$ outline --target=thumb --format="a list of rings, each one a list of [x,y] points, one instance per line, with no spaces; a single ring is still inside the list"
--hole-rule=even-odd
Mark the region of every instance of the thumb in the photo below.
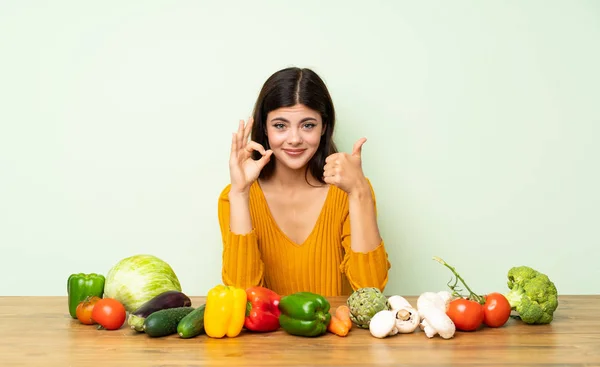
[[[367,141],[367,139],[363,137],[356,142],[353,147],[352,155],[360,157],[361,156],[362,148],[363,144]]]

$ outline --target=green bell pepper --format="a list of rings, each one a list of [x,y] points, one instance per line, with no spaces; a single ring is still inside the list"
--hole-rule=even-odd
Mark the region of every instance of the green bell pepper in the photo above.
[[[70,274],[68,278],[67,285],[68,300],[69,312],[72,318],[77,318],[76,313],[76,309],[80,302],[86,299],[86,297],[96,296],[102,299],[104,291],[105,279],[104,275],[93,273],[88,274],[80,273]]]
[[[281,312],[279,318],[280,326],[287,332],[292,335],[311,337],[318,336],[326,333],[328,325],[331,319],[330,308],[330,304],[323,296],[309,292],[299,292],[282,297],[279,304],[279,308]]]

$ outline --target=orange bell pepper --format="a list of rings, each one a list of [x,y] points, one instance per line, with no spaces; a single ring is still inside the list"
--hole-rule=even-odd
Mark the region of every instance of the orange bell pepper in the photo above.
[[[207,336],[215,338],[221,338],[225,336],[231,337],[235,337],[239,335],[244,325],[247,302],[247,295],[245,289],[229,286],[221,285],[217,285],[209,291],[207,297],[205,305],[204,324],[204,328]]]

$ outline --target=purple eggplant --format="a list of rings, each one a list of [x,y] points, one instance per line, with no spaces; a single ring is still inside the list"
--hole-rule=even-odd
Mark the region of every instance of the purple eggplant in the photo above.
[[[190,298],[182,292],[173,290],[162,293],[158,295],[146,302],[136,310],[128,315],[128,325],[133,329],[139,332],[143,332],[143,326],[146,317],[155,312],[165,309],[181,307],[189,307],[192,303]]]

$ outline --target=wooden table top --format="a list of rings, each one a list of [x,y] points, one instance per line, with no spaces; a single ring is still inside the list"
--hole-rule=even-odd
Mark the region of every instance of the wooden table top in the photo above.
[[[600,366],[600,295],[587,296],[562,296],[552,324],[535,326],[523,324],[520,320],[510,319],[505,326],[495,329],[486,328],[473,332],[457,332],[453,339],[445,340],[438,337],[429,340],[422,331],[379,339],[372,337],[368,330],[353,328],[348,336],[340,337],[329,333],[316,338],[294,337],[281,330],[264,334],[256,334],[244,331],[236,338],[213,339],[203,335],[190,339],[181,339],[176,335],[160,338],[152,338],[142,333],[136,333],[125,325],[117,331],[97,330],[95,326],[84,325],[68,316],[67,297],[0,297],[0,365],[7,366],[204,366],[370,366],[378,365],[399,366]],[[329,298],[332,308],[346,301],[345,297]],[[203,303],[205,297],[191,297],[195,308]],[[406,297],[411,303],[416,304],[416,297]]]

